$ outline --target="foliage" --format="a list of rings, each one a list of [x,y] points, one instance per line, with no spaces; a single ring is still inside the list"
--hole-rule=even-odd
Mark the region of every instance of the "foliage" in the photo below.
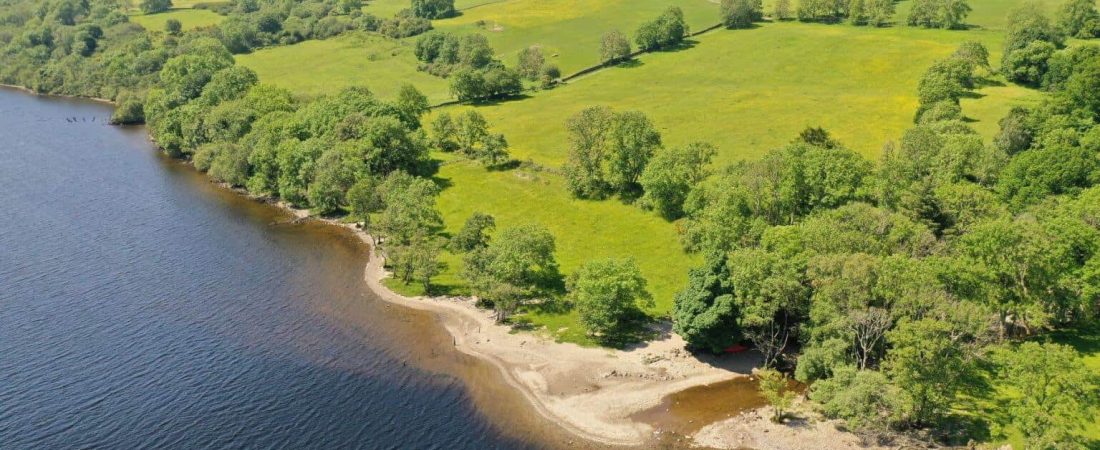
[[[651,51],[672,47],[680,44],[689,33],[689,28],[684,18],[683,12],[678,6],[671,6],[653,21],[645,23],[638,28],[635,37],[635,42],[642,51]]]
[[[965,26],[964,21],[972,10],[966,0],[916,0],[912,6],[907,21],[908,26],[919,26],[925,28],[959,29]]]
[[[476,249],[465,256],[463,275],[478,296],[492,303],[498,320],[503,321],[520,306],[523,301],[540,295],[560,277],[554,254],[556,248],[554,236],[541,225],[528,224],[502,229],[485,249]]]
[[[532,46],[523,49],[518,53],[516,69],[519,74],[526,79],[534,81],[538,79],[542,74],[545,61],[541,48],[537,46]]]
[[[493,134],[489,132],[487,122],[481,114],[474,110],[468,110],[454,119],[447,113],[442,113],[438,115],[432,125],[436,144],[442,151],[457,151],[490,167],[498,165],[506,161],[508,157],[507,148],[507,143],[502,134]]]
[[[411,10],[416,17],[428,19],[440,19],[452,17],[456,14],[454,0],[411,0]]]
[[[626,60],[630,58],[631,52],[630,42],[624,33],[617,30],[613,30],[603,34],[601,39],[600,54],[601,61],[605,64],[615,64]]]
[[[387,176],[378,186],[378,192],[383,208],[377,222],[376,228],[388,241],[398,245],[406,245],[419,236],[428,236],[443,223],[435,204],[435,198],[440,190],[431,180],[413,176],[401,171],[396,171]]]
[[[152,14],[164,12],[168,10],[172,7],[172,0],[141,0],[139,7],[143,14]]]
[[[758,0],[723,0],[721,3],[721,14],[723,25],[727,28],[733,29],[744,28],[751,28],[753,23],[763,19],[763,12],[762,3]]]
[[[596,106],[584,109],[567,120],[566,126],[570,133],[570,159],[563,168],[568,188],[573,195],[580,198],[602,198],[614,192],[624,196],[637,195],[640,188],[638,182],[650,158],[661,145],[660,134],[645,115],[637,111],[615,112],[609,108]]]
[[[632,259],[614,259],[593,260],[578,268],[570,277],[567,284],[570,298],[578,310],[581,322],[589,333],[595,335],[601,342],[620,342],[633,322],[645,316],[640,307],[652,307],[652,296],[646,289],[646,281]]]
[[[1082,427],[1100,402],[1097,396],[1098,382],[1097,376],[1084,366],[1075,350],[1065,345],[1046,343],[1026,342],[1018,346],[1007,346],[998,350],[995,359],[1006,382],[1018,392],[1009,399],[1010,422],[1001,425],[1012,425],[1024,434],[1028,448],[1046,449],[1051,448],[1087,448],[1080,435]]]
[[[655,210],[668,220],[679,219],[683,214],[683,205],[692,189],[710,175],[708,168],[712,159],[717,152],[714,146],[704,142],[693,142],[683,147],[664,149],[656,152],[643,171],[639,179],[639,183],[645,193],[640,202],[643,207]]]
[[[1085,39],[1091,38],[1100,37],[1100,12],[1097,11],[1096,3],[1088,0],[1067,0],[1059,10],[1057,18],[1060,31],[1069,36]]]
[[[899,396],[898,390],[881,372],[872,370],[858,370],[851,366],[844,366],[837,369],[832,377],[814,384],[810,393],[810,398],[819,404],[822,411],[827,417],[844,420],[849,429],[866,431],[870,430],[887,431],[890,418],[896,408],[896,400]]]
[[[760,369],[756,374],[758,378],[759,390],[767,402],[773,409],[772,421],[777,423],[781,422],[794,400],[796,393],[790,390],[790,381],[787,375],[772,369]]]
[[[490,215],[479,212],[474,212],[465,222],[461,230],[452,237],[449,244],[450,249],[457,252],[470,252],[487,247],[490,241],[489,233],[495,228],[496,224],[494,217]]]
[[[729,270],[726,256],[708,256],[704,265],[690,270],[688,277],[688,286],[676,294],[673,311],[674,330],[684,338],[689,348],[706,350],[715,353],[720,353],[740,340],[739,312],[734,301],[733,291],[729,278]]]
[[[892,348],[885,362],[886,373],[900,390],[899,403],[899,418],[912,424],[925,425],[935,424],[946,414],[955,398],[975,376],[974,362],[962,346],[955,342],[951,326],[945,322],[927,318],[915,321],[905,321],[887,335]]]

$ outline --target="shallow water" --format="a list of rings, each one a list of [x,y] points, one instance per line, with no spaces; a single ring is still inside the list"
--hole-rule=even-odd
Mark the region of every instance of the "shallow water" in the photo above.
[[[456,353],[432,316],[385,304],[366,292],[362,278],[367,249],[343,229],[311,223],[295,224],[281,211],[218,188],[188,167],[158,155],[147,141],[144,129],[106,126],[110,108],[95,103],[38,97],[0,89],[0,297],[0,448],[505,448],[555,446],[556,432],[538,429],[537,420],[487,366]]]

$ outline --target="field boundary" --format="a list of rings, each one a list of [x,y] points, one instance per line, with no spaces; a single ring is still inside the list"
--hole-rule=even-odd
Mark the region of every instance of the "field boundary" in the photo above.
[[[572,81],[597,72],[603,69],[615,67],[619,63],[612,63],[604,62],[581,69],[567,76],[558,79],[558,84],[565,85]],[[718,23],[707,27],[701,30],[687,34],[688,38],[695,37],[723,27],[723,23]],[[428,107],[432,109],[462,104],[468,102],[456,99],[442,102]],[[632,59],[647,53],[654,53],[654,50],[637,50],[629,54],[628,59]],[[507,0],[501,0],[496,2],[485,3],[483,5],[502,2]],[[533,91],[537,89],[524,89],[523,92]]]

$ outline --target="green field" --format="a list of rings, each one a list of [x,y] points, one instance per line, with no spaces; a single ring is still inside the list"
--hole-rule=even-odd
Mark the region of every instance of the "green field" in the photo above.
[[[662,131],[666,145],[681,145],[694,140],[707,140],[721,147],[717,165],[757,156],[790,140],[805,126],[824,126],[847,146],[876,159],[884,143],[898,138],[912,123],[919,77],[934,60],[949,55],[961,41],[978,40],[990,48],[992,63],[999,61],[1003,19],[1009,7],[1024,0],[979,0],[973,2],[975,27],[965,31],[924,30],[900,26],[879,29],[791,22],[763,24],[754,30],[718,30],[696,37],[689,48],[644,55],[632,66],[604,70],[548,91],[532,92],[528,97],[488,105],[447,107],[450,112],[475,107],[489,119],[494,131],[506,134],[514,158],[545,166],[547,170],[488,171],[469,161],[452,160],[453,155],[435,155],[446,162],[437,176],[445,187],[439,201],[447,229],[454,232],[474,210],[493,214],[501,227],[528,222],[544,223],[558,238],[558,258],[565,274],[587,260],[606,256],[635,257],[656,299],[655,316],[666,315],[687,271],[699,257],[682,253],[675,224],[616,200],[593,202],[569,198],[556,171],[568,153],[563,123],[568,116],[591,104],[644,111]],[[717,21],[717,6],[704,0],[648,1],[639,2],[572,0],[459,1],[460,17],[433,22],[437,29],[485,33],[505,62],[511,63],[510,53],[529,45],[540,45],[567,72],[595,63],[599,36],[606,29],[621,28],[628,33],[672,3],[683,7],[691,25],[698,28]],[[263,50],[239,57],[240,63],[256,70],[262,80],[307,95],[330,93],[349,85],[365,85],[386,98],[405,81],[417,85],[434,102],[450,99],[446,81],[417,71],[411,49],[415,39],[393,40],[366,33],[354,33],[337,38]],[[1038,92],[994,81],[963,102],[964,113],[986,138],[996,132],[998,119],[1013,105],[1035,101]],[[536,312],[527,317],[559,339],[587,343],[573,315]],[[444,291],[462,293],[459,257],[446,254],[447,269],[436,281]],[[363,8],[379,16],[391,15],[408,4],[403,0],[375,0]],[[418,287],[395,285],[402,292],[417,293]]]
[[[403,83],[412,83],[428,96],[433,103],[450,99],[449,86],[446,80],[416,70],[417,62],[412,52],[413,42],[392,40],[373,34],[356,32],[325,40],[313,40],[294,45],[268,48],[237,57],[237,62],[254,70],[264,82],[287,88],[304,95],[317,95],[336,92],[344,87],[352,85],[366,86],[383,97],[392,96]]]
[[[175,19],[181,22],[182,27],[186,30],[205,27],[218,24],[226,18],[217,14],[209,10],[201,9],[173,9],[167,12],[147,15],[137,15],[129,17],[131,21],[138,24],[151,31],[158,32],[164,32],[166,23],[169,19]]]
[[[767,24],[755,30],[719,30],[700,36],[692,49],[641,56],[636,67],[608,69],[522,101],[512,101],[477,108],[511,141],[515,155],[556,166],[565,160],[567,153],[564,119],[591,104],[644,111],[663,132],[666,144],[681,145],[694,140],[705,140],[720,146],[720,163],[755,157],[790,140],[805,126],[824,126],[843,143],[873,158],[885,142],[895,139],[910,125],[917,106],[916,90],[919,77],[934,60],[947,56],[964,40],[976,38],[995,50],[999,45],[999,34],[988,32],[957,32],[913,29],[906,27],[880,29],[793,23]],[[966,114],[988,131],[1017,98],[1029,95],[1023,88],[1006,87],[980,92],[987,97],[967,103]]]

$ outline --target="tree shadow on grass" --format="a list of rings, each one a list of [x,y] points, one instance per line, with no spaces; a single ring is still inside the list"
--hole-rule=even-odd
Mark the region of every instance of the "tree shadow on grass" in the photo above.
[[[616,332],[610,335],[594,337],[594,340],[604,346],[622,350],[628,350],[642,343],[656,339],[661,336],[661,329],[653,326],[652,319],[642,313],[641,315],[630,320]]]
[[[506,162],[490,166],[486,166],[486,169],[491,172],[501,172],[513,170],[518,168],[522,165],[521,161],[515,159],[511,159]]]
[[[628,69],[640,67],[645,65],[644,62],[636,58],[632,58],[627,60],[619,62],[619,63],[606,66],[608,68],[621,68]]]
[[[511,102],[519,101],[531,98],[531,95],[524,93],[517,94],[504,97],[498,97],[487,99],[471,101],[470,104],[474,106],[495,106]]]
[[[971,90],[963,92],[960,96],[961,98],[976,99],[980,99],[985,97],[987,95]]]
[[[1003,82],[996,79],[985,77],[977,77],[974,82],[975,89],[979,89],[987,87],[1002,87],[1007,85]]]
[[[686,39],[675,45],[663,47],[650,51],[653,53],[673,53],[693,49],[697,44],[698,46],[699,41],[694,39]]]

